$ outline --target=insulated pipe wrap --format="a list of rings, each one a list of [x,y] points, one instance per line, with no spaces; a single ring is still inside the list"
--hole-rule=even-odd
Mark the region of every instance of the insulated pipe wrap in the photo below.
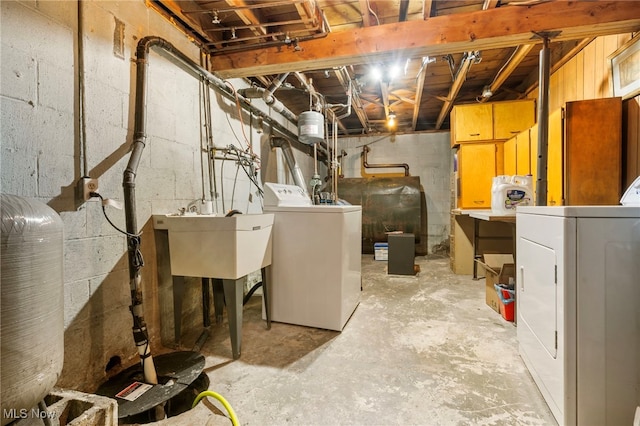
[[[1,316],[0,329],[1,351],[1,384],[2,426],[16,420],[5,414],[14,408],[18,416],[21,409],[31,410],[49,393],[56,383],[62,371],[64,350],[63,223],[58,214],[44,203],[12,195],[2,194],[0,202],[1,224],[0,256],[1,260]]]

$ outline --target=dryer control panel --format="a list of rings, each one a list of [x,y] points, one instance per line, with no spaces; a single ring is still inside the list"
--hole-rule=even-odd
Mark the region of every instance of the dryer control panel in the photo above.
[[[296,185],[292,185],[267,182],[264,185],[264,206],[274,207],[295,206],[312,206],[313,204],[308,194],[303,189]]]

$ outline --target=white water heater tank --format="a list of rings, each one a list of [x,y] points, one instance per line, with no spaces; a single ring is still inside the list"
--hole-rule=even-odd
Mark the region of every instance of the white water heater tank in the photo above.
[[[0,336],[1,344],[1,406],[3,413],[15,413],[30,412],[54,387],[62,371],[64,350],[63,271],[63,224],[59,215],[44,203],[12,195],[2,194],[0,200],[1,224],[0,254],[1,260],[1,282],[0,286],[1,300]],[[1,422],[3,426],[16,419],[3,414]]]
[[[324,141],[324,117],[321,113],[313,111],[305,111],[298,116],[298,138],[300,142],[308,145],[312,145]]]

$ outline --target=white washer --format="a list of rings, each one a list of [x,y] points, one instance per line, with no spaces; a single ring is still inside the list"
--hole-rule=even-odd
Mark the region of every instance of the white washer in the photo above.
[[[566,206],[562,207],[518,207],[516,218],[517,244],[517,333],[520,353],[559,425],[632,425],[636,407],[640,405],[640,207],[610,206]]]
[[[270,306],[270,316],[273,321],[333,330],[341,331],[359,303],[361,291],[361,206],[343,205],[313,205],[308,195],[299,186],[271,183],[265,183],[264,213],[274,213],[274,222],[272,230],[272,264],[270,268],[268,301]]]

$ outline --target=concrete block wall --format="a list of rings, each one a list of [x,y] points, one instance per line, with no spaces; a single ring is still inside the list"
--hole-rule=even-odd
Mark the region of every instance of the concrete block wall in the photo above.
[[[367,160],[369,164],[384,163],[405,163],[409,165],[410,176],[419,176],[425,193],[428,221],[428,246],[429,254],[439,250],[442,245],[448,246],[450,222],[450,195],[451,158],[450,139],[449,132],[426,132],[408,135],[383,135],[364,137],[343,138],[339,140],[339,147],[346,151],[347,155],[343,160],[342,166],[345,177],[361,177],[362,153],[363,146],[368,145],[370,149]],[[395,169],[387,168],[385,169],[367,169],[367,173],[392,173],[405,172],[402,168]]]
[[[91,393],[106,377],[105,368],[111,357],[119,357],[126,366],[137,359],[131,329],[129,282],[126,238],[106,222],[99,200],[81,203],[76,200],[76,183],[84,174],[99,179],[99,192],[105,197],[123,203],[122,175],[129,160],[134,118],[135,50],[139,39],[150,35],[162,37],[197,62],[200,53],[187,37],[142,1],[24,1],[0,1],[1,61],[0,108],[1,172],[0,191],[41,200],[56,210],[64,221],[65,364],[58,386]],[[151,214],[174,213],[202,195],[200,136],[200,93],[198,81],[152,49],[148,62],[147,143],[137,171],[136,186],[137,226],[142,232],[142,252],[145,262],[142,272],[145,313],[154,352],[160,350],[160,316],[155,245]],[[279,153],[269,148],[266,132],[261,133],[245,112],[242,125],[235,104],[211,91],[214,143],[219,146],[233,145],[246,147],[243,134],[254,143],[254,151],[262,158],[259,179],[275,181],[289,178]],[[242,169],[237,174],[234,161],[216,162],[218,193],[224,184],[224,206],[255,214],[262,209],[261,201]],[[201,327],[199,286],[192,287],[187,296],[182,329]],[[124,212],[107,205],[106,212],[117,227],[125,229]],[[306,154],[294,152],[308,180],[313,163]],[[124,24],[124,50],[119,53],[115,24]],[[84,103],[80,103],[79,63],[84,62]],[[237,90],[247,84],[244,80],[232,81]],[[218,211],[223,214],[222,199],[218,199]],[[295,126],[287,125],[295,134]]]

